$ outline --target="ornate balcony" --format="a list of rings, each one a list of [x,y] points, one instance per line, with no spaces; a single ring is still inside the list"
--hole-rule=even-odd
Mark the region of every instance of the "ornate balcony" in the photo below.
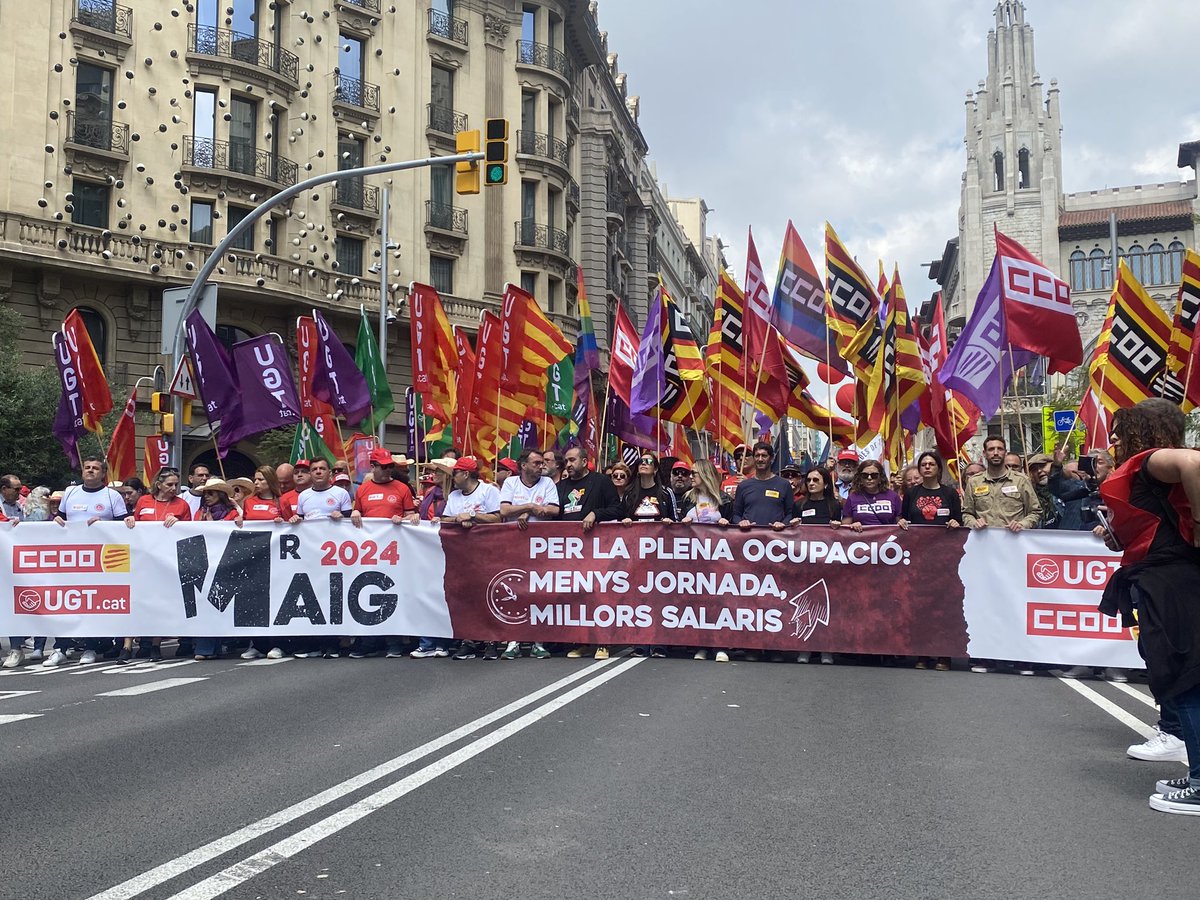
[[[536,223],[534,219],[523,219],[515,222],[515,255],[518,268],[538,268],[551,272],[564,280],[572,277],[575,265],[570,256],[569,238],[566,232],[551,226]]]
[[[70,26],[76,48],[84,47],[112,54],[118,62],[123,61],[126,53],[132,45],[133,11],[128,7],[120,5],[111,0],[75,0]]]
[[[128,157],[129,128],[127,124],[102,118],[78,115],[76,110],[68,110],[67,115],[68,143],[78,148],[88,148]]]
[[[431,103],[427,105],[428,120],[428,129],[443,134],[453,135],[467,129],[468,118],[467,114],[442,106]]]
[[[246,145],[204,138],[185,136],[183,150],[183,165],[199,169],[209,169],[266,182],[285,187],[295,184],[298,172],[297,163],[278,155]]]
[[[114,35],[121,35],[132,40],[132,28],[133,12],[130,8],[116,4],[113,0],[76,0],[74,13],[71,20],[73,24],[78,24]]]
[[[535,66],[556,73],[569,86],[573,79],[570,63],[566,56],[560,51],[548,45],[524,40],[518,42],[518,64]]]
[[[555,161],[564,167],[569,167],[569,151],[566,143],[558,138],[543,133],[521,130],[517,134],[516,153],[534,156]]]
[[[467,22],[449,15],[444,12],[430,8],[429,13],[428,36],[439,38],[464,46],[468,45],[467,28]]]
[[[379,86],[375,84],[358,79],[339,72],[336,76],[336,86],[334,102],[346,104],[379,114]]]
[[[360,180],[349,179],[336,181],[336,190],[333,200],[333,205],[351,210],[365,213],[373,217],[379,214],[379,191],[377,187],[364,184]]]
[[[515,222],[516,242],[517,246],[552,250],[565,256],[569,254],[568,236],[566,232],[546,225],[538,224],[533,219],[523,219]]]
[[[440,230],[467,235],[467,210],[447,204],[426,200],[426,226],[436,228]]]
[[[203,67],[207,60],[219,59],[225,62],[220,66],[208,66],[205,73],[225,77],[223,67],[233,64],[244,76],[261,79],[270,87],[289,95],[298,86],[299,62],[294,54],[268,41],[225,29],[188,24],[188,52],[193,57],[190,62]]]

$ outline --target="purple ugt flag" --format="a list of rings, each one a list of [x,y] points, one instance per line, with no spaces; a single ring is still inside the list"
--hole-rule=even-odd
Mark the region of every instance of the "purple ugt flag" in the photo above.
[[[661,439],[663,435],[658,422],[652,417],[631,413],[628,407],[614,391],[610,393],[606,421],[606,430],[615,435],[623,441],[639,448],[661,452],[666,449],[666,441]]]
[[[238,440],[269,430],[299,423],[301,419],[300,404],[289,361],[274,335],[267,334],[238,343],[233,347],[232,360],[241,399],[241,404],[222,421],[218,439],[218,453],[222,458]]]
[[[1035,359],[1036,355],[1026,350],[1013,348],[1008,343],[1001,296],[999,259],[994,259],[991,270],[978,296],[974,309],[963,331],[953,345],[945,362],[937,374],[937,379],[946,387],[961,393],[977,406],[985,420],[991,418],[999,408],[1003,392],[1012,379],[1013,373]]]
[[[330,404],[336,413],[342,415],[349,426],[355,426],[370,412],[371,402],[369,389],[365,377],[354,362],[353,356],[342,343],[319,311],[313,310],[318,336],[318,349],[313,377],[313,393],[315,397]]]
[[[418,395],[411,386],[405,389],[406,428],[407,432],[408,454],[415,459],[420,459],[419,455],[425,443],[425,417],[417,402]]]
[[[52,429],[53,434],[59,442],[72,467],[77,469],[80,464],[77,443],[85,431],[83,422],[81,393],[78,378],[66,340],[60,330],[54,333],[52,342],[54,354],[59,372],[62,390]]]
[[[199,310],[194,310],[186,319],[185,338],[192,361],[198,389],[205,408],[206,416],[210,423],[216,422],[231,414],[235,414],[241,402],[238,385],[228,353],[202,316]]]
[[[655,290],[641,337],[632,379],[630,411],[635,415],[642,414],[657,407],[666,390],[666,380],[661,313],[662,307],[661,288]]]

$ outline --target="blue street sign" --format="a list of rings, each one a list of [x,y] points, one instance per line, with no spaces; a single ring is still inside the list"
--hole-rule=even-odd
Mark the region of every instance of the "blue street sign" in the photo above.
[[[1074,426],[1076,418],[1076,412],[1072,410],[1057,410],[1053,412],[1054,422],[1054,428],[1057,433],[1065,433],[1071,431]]]

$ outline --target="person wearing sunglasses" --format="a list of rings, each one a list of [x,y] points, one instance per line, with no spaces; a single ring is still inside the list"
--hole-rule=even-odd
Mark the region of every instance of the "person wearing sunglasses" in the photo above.
[[[669,489],[664,486],[660,478],[657,458],[652,453],[643,453],[638,461],[637,479],[627,490],[622,498],[625,512],[623,522],[672,521],[676,520],[674,499]]]
[[[797,495],[798,511],[801,525],[841,525],[842,505],[835,495],[831,474],[819,468],[814,468],[804,475],[801,489],[802,493]]]
[[[902,501],[898,494],[888,485],[881,462],[873,459],[866,459],[859,462],[843,511],[841,523],[857,532],[868,526],[892,525],[899,524],[904,529],[908,523],[901,520]]]
[[[633,471],[625,462],[619,462],[612,467],[610,478],[619,498],[623,499],[626,492],[633,481]]]

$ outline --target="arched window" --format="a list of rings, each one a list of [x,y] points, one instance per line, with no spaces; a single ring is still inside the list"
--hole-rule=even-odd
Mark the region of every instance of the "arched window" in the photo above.
[[[1147,253],[1147,263],[1144,267],[1147,271],[1147,279],[1145,283],[1157,285],[1166,283],[1165,274],[1165,251],[1161,243],[1156,241],[1149,246]]]
[[[1070,281],[1072,290],[1080,291],[1087,290],[1086,284],[1087,272],[1087,258],[1082,250],[1076,250],[1071,253],[1069,260],[1070,264]]]
[[[1023,148],[1018,151],[1018,189],[1030,188],[1030,150]]]
[[[88,307],[78,307],[76,311],[82,320],[95,349],[102,367],[106,365],[107,341],[107,324],[102,315],[95,309]]]
[[[1144,283],[1143,272],[1143,265],[1145,258],[1145,252],[1143,247],[1136,243],[1130,247],[1127,261],[1133,276],[1140,283]]]
[[[994,182],[993,191],[1002,191],[1005,189],[1004,182],[1004,159],[1002,151],[996,151],[993,155],[993,170]]]
[[[1182,281],[1182,267],[1185,255],[1185,248],[1184,244],[1178,241],[1172,241],[1168,248],[1167,261],[1167,281],[1171,284]]]
[[[239,342],[255,337],[254,335],[244,329],[237,326],[226,324],[218,324],[215,329],[216,337],[226,349],[231,351],[234,345]]]
[[[1088,290],[1099,290],[1111,288],[1111,273],[1106,270],[1106,263],[1109,259],[1101,248],[1095,248],[1090,253],[1088,259],[1089,269]]]

